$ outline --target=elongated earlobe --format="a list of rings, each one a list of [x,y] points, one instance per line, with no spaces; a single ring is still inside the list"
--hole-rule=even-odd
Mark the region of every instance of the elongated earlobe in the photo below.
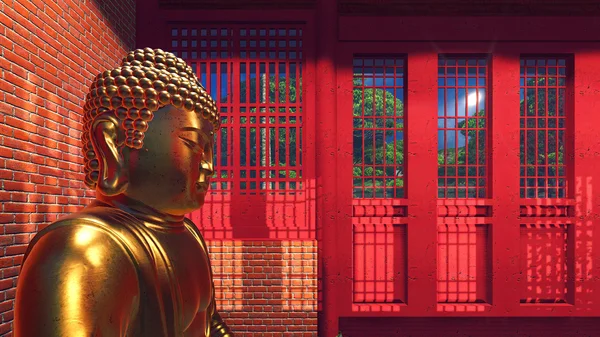
[[[97,182],[97,190],[104,195],[109,196],[117,195],[124,192],[128,184],[128,173],[123,156],[120,154],[118,146],[118,122],[113,116],[101,116],[93,124],[91,128],[92,133],[91,138],[92,145],[99,157],[100,164],[98,181]]]

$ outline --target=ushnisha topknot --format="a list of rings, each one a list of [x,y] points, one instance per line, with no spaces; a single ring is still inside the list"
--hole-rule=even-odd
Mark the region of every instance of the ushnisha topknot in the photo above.
[[[219,112],[213,99],[208,94],[191,69],[184,60],[160,49],[145,48],[129,52],[123,60],[120,67],[105,71],[94,78],[83,109],[83,129],[82,138],[86,177],[85,182],[88,187],[95,189],[99,174],[99,159],[92,146],[90,138],[90,130],[96,117],[109,111],[113,111],[126,135],[124,146],[135,149],[142,149],[144,133],[147,129],[155,111],[170,104],[188,111],[193,111],[203,118],[211,122],[217,131],[220,126]]]

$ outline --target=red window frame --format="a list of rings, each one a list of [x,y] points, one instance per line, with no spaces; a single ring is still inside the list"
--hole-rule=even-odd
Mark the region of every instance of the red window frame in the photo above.
[[[600,314],[600,303],[589,304],[598,296],[592,292],[585,294],[585,290],[594,287],[592,279],[583,275],[575,260],[592,259],[591,252],[580,246],[575,246],[575,230],[587,228],[597,221],[583,215],[594,207],[589,202],[598,199],[587,191],[597,185],[588,177],[587,186],[572,173],[577,172],[592,175],[591,169],[585,166],[592,159],[576,155],[585,151],[585,142],[579,137],[567,137],[565,146],[573,155],[567,157],[568,171],[576,187],[564,199],[528,199],[519,197],[519,94],[518,89],[520,58],[531,55],[550,56],[557,55],[572,56],[578,61],[565,103],[572,116],[567,122],[567,132],[592,135],[591,123],[598,119],[586,113],[592,103],[589,98],[575,98],[573,94],[586,86],[580,76],[599,66],[592,65],[594,57],[581,52],[587,43],[527,42],[496,42],[491,53],[489,43],[475,42],[350,42],[339,43],[337,69],[352,69],[353,56],[366,52],[384,57],[406,52],[408,93],[406,99],[407,183],[410,187],[406,199],[387,199],[372,201],[370,215],[364,206],[359,210],[356,201],[352,202],[352,171],[339,169],[337,193],[341,210],[347,215],[339,226],[337,251],[347,255],[341,258],[352,261],[354,235],[352,229],[356,222],[382,228],[398,225],[406,226],[404,240],[398,240],[407,253],[405,279],[397,283],[397,287],[407,287],[407,303],[381,303],[363,304],[353,301],[353,287],[350,281],[335,289],[338,298],[344,299],[339,310],[339,316],[468,316],[590,316]],[[437,62],[439,54],[490,55],[489,130],[489,147],[493,149],[489,163],[490,178],[488,198],[446,200],[437,198],[437,170],[437,159],[431,150],[437,148],[437,124],[432,122],[437,118],[437,87]],[[478,270],[489,282],[477,287],[477,292],[486,295],[488,302],[448,304],[438,302],[436,287],[437,261],[439,227],[454,226],[458,229],[460,225],[486,226],[489,233],[474,231],[474,235],[487,245],[476,249],[475,257],[488,262]],[[579,291],[563,303],[521,303],[527,285],[523,281],[527,266],[521,267],[522,246],[531,228],[530,223],[543,230],[537,234],[556,228],[552,235],[566,239],[563,262],[570,266],[568,292]],[[340,152],[338,168],[352,167],[352,144],[342,139],[352,138],[352,71],[338,72],[338,104]],[[589,245],[600,245],[600,239],[588,235]],[[343,275],[352,279],[352,271],[340,269]],[[497,111],[513,111],[507,115],[494,114]]]

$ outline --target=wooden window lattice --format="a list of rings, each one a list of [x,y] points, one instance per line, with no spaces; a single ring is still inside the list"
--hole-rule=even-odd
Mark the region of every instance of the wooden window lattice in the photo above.
[[[484,303],[488,301],[487,294],[487,289],[489,281],[487,278],[489,265],[488,260],[488,225],[456,224],[438,225],[438,272],[437,295],[438,303]]]
[[[302,190],[302,143],[303,139],[302,114],[302,28],[248,28],[244,27],[226,28],[177,28],[171,29],[171,50],[189,63],[207,90],[216,101],[221,111],[222,128],[217,135],[214,151],[215,174],[212,185],[213,193],[219,190],[228,192],[237,191],[241,194],[265,193],[291,193]]]
[[[354,248],[354,276],[353,283],[354,303],[406,303],[406,284],[405,279],[407,239],[406,225],[377,224],[355,223],[353,232]]]
[[[353,113],[354,118],[353,147],[353,194],[355,198],[404,198],[406,194],[404,182],[406,174],[404,140],[404,117],[406,113],[404,103],[404,58],[385,58],[355,57],[354,62]]]
[[[567,185],[565,157],[566,117],[565,104],[568,71],[566,58],[522,58],[520,62],[520,129],[520,197],[525,198],[565,198]]]
[[[487,163],[486,156],[487,114],[486,103],[487,79],[487,60],[483,58],[439,57],[438,77],[438,198],[487,198]]]

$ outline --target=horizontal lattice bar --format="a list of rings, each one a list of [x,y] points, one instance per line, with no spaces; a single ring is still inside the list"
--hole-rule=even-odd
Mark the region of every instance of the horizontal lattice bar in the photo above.
[[[487,217],[491,216],[492,210],[492,206],[472,206],[468,205],[460,206],[445,205],[443,206],[438,206],[438,216],[443,217]]]

